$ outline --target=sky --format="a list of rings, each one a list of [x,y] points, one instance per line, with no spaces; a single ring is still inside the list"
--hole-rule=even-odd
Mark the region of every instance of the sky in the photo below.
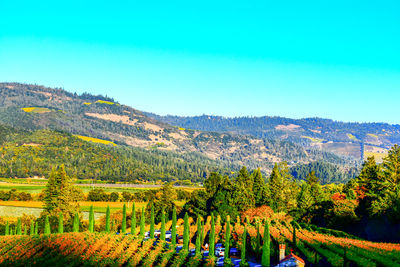
[[[30,83],[62,88],[77,93],[87,92],[111,96],[117,101],[141,110],[164,115],[168,114],[189,116],[206,114],[230,117],[239,116],[280,116],[293,118],[318,117],[344,121],[400,123],[400,1],[337,0],[277,1],[224,1],[138,1],[132,0],[98,1],[30,1],[0,0],[0,81]]]

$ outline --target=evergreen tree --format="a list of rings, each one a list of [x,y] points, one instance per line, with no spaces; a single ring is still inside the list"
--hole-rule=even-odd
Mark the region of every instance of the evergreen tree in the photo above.
[[[224,260],[225,264],[230,264],[231,262],[230,257],[229,259],[230,245],[230,218],[231,217],[227,216],[226,223],[225,240],[225,258]]]
[[[5,231],[5,235],[10,235],[10,228],[9,223],[10,222],[6,221]]]
[[[39,233],[38,225],[38,221],[36,221],[35,224],[35,235],[38,235]]]
[[[10,235],[14,235],[14,228],[12,227],[11,226]]]
[[[16,235],[22,235],[22,229],[21,220],[19,217],[17,223]]]
[[[140,237],[143,238],[145,237],[145,217],[144,208],[142,207],[141,219],[140,224]]]
[[[151,206],[150,222],[150,238],[154,239],[155,225],[154,210],[154,205]]]
[[[95,221],[94,216],[94,210],[93,205],[91,205],[89,215],[89,224],[88,229],[90,233],[93,233],[94,231],[94,223],[95,225],[94,219]]]
[[[314,204],[315,203],[319,203],[323,201],[324,196],[321,185],[319,181],[319,178],[316,176],[314,171],[311,171],[306,178],[307,182],[308,186],[309,184],[310,193],[313,199]]]
[[[64,230],[63,215],[61,211],[59,214],[59,218],[58,233],[61,234],[65,231]]]
[[[31,219],[30,230],[30,236],[33,236],[35,233],[34,225],[34,221],[32,220]]]
[[[209,253],[210,257],[214,257],[215,255],[215,223],[214,216],[212,213],[211,218],[211,229],[209,239]]]
[[[106,217],[105,230],[107,233],[111,232],[110,223],[110,208],[108,204],[106,211]]]
[[[132,209],[131,222],[131,233],[135,238],[136,236],[136,213],[135,204],[133,201],[132,205]]]
[[[300,214],[304,214],[312,208],[315,203],[314,199],[311,193],[311,189],[309,184],[303,182],[301,185],[300,192],[297,199],[298,207]]]
[[[24,233],[22,234],[27,235],[27,226],[25,223],[24,228]]]
[[[126,232],[126,206],[124,203],[123,207],[122,222],[121,231],[124,235]]]
[[[246,262],[246,249],[247,233],[246,227],[245,225],[242,237],[241,255],[241,265],[242,263],[245,264]]]
[[[261,173],[260,168],[254,170],[251,176],[252,176],[253,180],[253,192],[256,206],[260,206],[264,204],[265,204],[266,199],[268,198],[267,189],[264,179]]]
[[[49,234],[51,233],[49,219],[48,215],[46,215],[45,219],[44,234]]]
[[[184,220],[184,225],[183,242],[183,249],[188,250],[189,248],[189,241],[190,236],[189,226],[190,228],[189,222],[188,215],[189,214],[185,213]]]
[[[77,212],[76,212],[74,216],[73,225],[73,232],[79,232],[79,223],[80,225],[79,216]]]
[[[269,225],[269,221],[265,221],[264,230],[263,244],[262,251],[262,261],[261,263],[262,267],[269,267],[270,265],[270,240]]]
[[[197,256],[201,254],[201,223],[200,216],[197,216],[197,224],[196,222],[197,229],[196,240],[195,255]]]
[[[166,235],[165,217],[165,213],[164,209],[162,209],[161,222],[160,239],[161,241],[165,241]]]
[[[176,227],[177,221],[176,208],[174,205],[173,210],[172,218],[171,233],[171,245],[174,246],[176,245]]]

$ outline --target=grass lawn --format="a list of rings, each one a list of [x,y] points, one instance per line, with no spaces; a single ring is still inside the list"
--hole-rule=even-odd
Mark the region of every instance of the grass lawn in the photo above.
[[[7,191],[13,189],[17,189],[15,190],[22,191],[28,193],[40,193],[45,187],[45,185],[26,184],[11,183],[1,182],[0,183],[0,190],[3,190]]]

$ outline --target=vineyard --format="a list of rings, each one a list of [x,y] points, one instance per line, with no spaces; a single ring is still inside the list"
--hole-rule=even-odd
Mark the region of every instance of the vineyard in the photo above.
[[[190,266],[223,266],[225,258],[217,257],[212,257],[217,248],[228,246],[238,252],[230,254],[230,262],[235,266],[246,262],[252,266],[261,266],[261,258],[264,251],[262,247],[264,242],[264,229],[269,229],[270,241],[269,254],[271,267],[278,263],[279,244],[286,244],[286,255],[291,250],[305,261],[306,266],[400,266],[400,244],[382,243],[376,243],[348,237],[342,232],[324,229],[311,229],[309,225],[273,220],[265,228],[261,220],[255,219],[251,221],[247,218],[242,221],[238,218],[235,223],[229,223],[229,229],[218,215],[215,220],[209,216],[205,219],[196,220],[187,217],[176,221],[162,222],[156,225],[139,226],[130,233],[106,233],[77,232],[58,234],[36,234],[32,231],[19,235],[9,235],[0,237],[0,265],[26,266],[30,265],[43,266]],[[176,224],[176,244],[172,243],[170,239],[165,238],[165,232],[169,233]],[[153,233],[158,233],[161,227],[161,235]],[[228,245],[225,238],[230,240]]]

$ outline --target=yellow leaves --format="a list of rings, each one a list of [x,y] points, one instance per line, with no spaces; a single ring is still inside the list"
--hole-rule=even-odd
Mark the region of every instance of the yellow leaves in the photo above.
[[[78,135],[74,135],[77,137],[85,141],[96,143],[106,144],[106,145],[110,144],[114,146],[116,146],[116,144],[114,142],[106,140],[90,137]]]
[[[47,108],[37,107],[27,107],[25,108],[21,108],[24,112],[31,113],[31,112],[34,113],[44,113],[51,112],[51,110]]]

